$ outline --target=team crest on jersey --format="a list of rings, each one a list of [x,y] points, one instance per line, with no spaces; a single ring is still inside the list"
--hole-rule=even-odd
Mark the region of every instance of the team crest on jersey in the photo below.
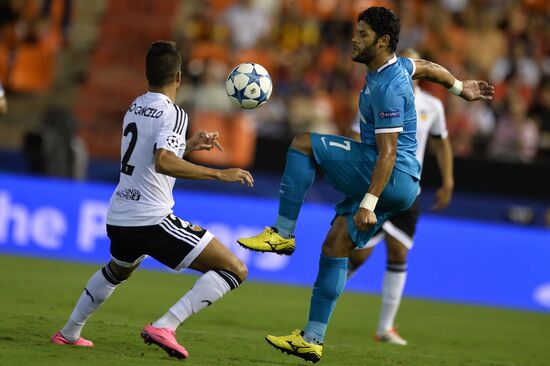
[[[168,146],[175,149],[179,147],[179,140],[177,136],[175,135],[171,135],[167,137],[167,142]]]
[[[200,226],[193,224],[189,223],[189,229],[194,231],[199,232],[203,230]]]
[[[379,113],[379,117],[380,119],[389,118],[398,118],[400,115],[400,111],[389,111],[387,112],[381,112]]]
[[[427,111],[420,111],[420,117],[421,121],[426,121],[428,117],[427,113],[425,112]]]

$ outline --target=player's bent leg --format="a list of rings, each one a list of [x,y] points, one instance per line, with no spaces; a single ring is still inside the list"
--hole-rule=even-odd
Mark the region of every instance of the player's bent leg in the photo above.
[[[348,279],[369,259],[372,253],[376,244],[370,245],[372,240],[363,248],[357,248],[352,251],[348,259],[348,271],[347,275]],[[383,233],[381,233],[380,236],[383,237]]]
[[[245,264],[237,257],[223,244],[214,237],[201,253],[191,264],[189,268],[205,273],[210,270],[224,270],[235,274],[239,282],[243,282],[246,278],[248,274],[248,270]]]
[[[291,255],[295,249],[295,242],[294,233],[296,222],[307,192],[315,178],[315,162],[313,156],[311,138],[310,133],[303,133],[294,138],[288,151],[286,163],[280,186],[279,206],[278,215],[273,227],[266,227],[264,231],[254,236],[246,238],[241,238],[237,241],[240,245],[248,249],[260,252],[273,252],[278,254]]]
[[[92,342],[79,336],[86,322],[101,306],[112,294],[118,285],[128,278],[139,263],[129,265],[128,267],[123,267],[111,261],[104,267],[92,275],[71,314],[69,319],[63,328],[52,336],[50,340],[53,344],[66,345],[84,346],[88,347],[93,346]]]
[[[179,344],[176,339],[176,328],[189,317],[212,304],[228,292],[238,287],[247,277],[247,269],[243,262],[234,255],[231,251],[215,238],[212,238],[197,257],[193,261],[189,267],[204,273],[195,283],[193,288],[189,291],[160,318],[156,321],[146,326],[142,332],[142,338],[149,344],[153,343],[164,349],[171,357],[182,358],[187,358],[189,354],[184,347]]]
[[[375,340],[398,345],[407,345],[407,341],[398,334],[394,326],[394,322],[399,308],[406,280],[408,247],[391,235],[386,235],[387,258],[387,266],[383,281],[382,294],[382,302],[379,322],[375,337]]]

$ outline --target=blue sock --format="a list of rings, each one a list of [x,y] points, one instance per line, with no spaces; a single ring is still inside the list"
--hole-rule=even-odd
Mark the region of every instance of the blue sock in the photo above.
[[[304,339],[309,342],[322,344],[329,320],[337,301],[345,286],[347,278],[348,258],[343,258],[329,257],[321,255],[318,274],[315,283],[311,299],[309,316],[309,320],[304,330]]]
[[[293,148],[288,149],[286,164],[280,187],[279,206],[278,216],[274,226],[282,237],[287,237],[293,234],[298,216],[306,194],[313,182],[315,177],[315,166],[313,158]]]

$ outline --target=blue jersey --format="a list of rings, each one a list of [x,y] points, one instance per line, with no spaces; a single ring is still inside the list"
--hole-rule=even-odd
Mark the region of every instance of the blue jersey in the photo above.
[[[375,134],[380,133],[398,132],[396,160],[394,168],[420,179],[420,164],[416,158],[416,123],[417,123],[411,74],[414,74],[414,64],[412,60],[395,56],[385,64],[376,70],[368,72],[365,85],[361,91],[359,102],[359,112],[361,139],[363,144],[366,148],[367,153],[378,156]]]

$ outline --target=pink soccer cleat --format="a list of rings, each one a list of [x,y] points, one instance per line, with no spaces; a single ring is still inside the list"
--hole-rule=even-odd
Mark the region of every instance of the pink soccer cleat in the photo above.
[[[93,342],[80,337],[75,341],[70,341],[65,338],[61,333],[62,332],[58,331],[51,337],[50,342],[55,344],[62,345],[68,345],[84,347],[91,347],[93,346]]]
[[[170,357],[174,357],[180,359],[186,359],[189,355],[186,349],[177,342],[176,337],[176,331],[166,328],[156,328],[151,325],[153,324],[147,324],[141,333],[141,336],[148,345],[153,344],[152,343],[157,345],[167,352]]]

